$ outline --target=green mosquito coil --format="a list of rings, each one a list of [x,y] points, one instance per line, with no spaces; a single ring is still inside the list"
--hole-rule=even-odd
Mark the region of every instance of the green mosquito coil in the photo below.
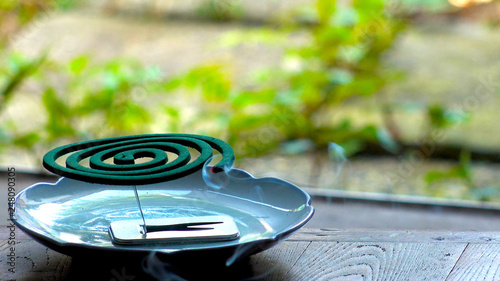
[[[51,172],[69,178],[87,182],[114,185],[139,185],[150,184],[173,180],[183,177],[201,170],[206,162],[212,158],[214,149],[222,154],[222,159],[211,168],[213,172],[220,172],[226,167],[231,167],[235,161],[234,152],[231,146],[222,140],[207,136],[187,134],[149,134],[101,139],[81,142],[59,147],[48,152],[43,159],[43,166]],[[188,148],[196,149],[201,155],[191,161],[191,154]],[[135,160],[144,157],[153,158],[149,162],[135,164]],[[169,161],[166,151],[178,155],[175,160]],[[58,159],[62,159],[65,155],[69,155],[65,161],[65,166],[58,164]],[[89,157],[89,167],[83,166],[81,161]],[[109,158],[113,158],[113,164],[104,162]]]

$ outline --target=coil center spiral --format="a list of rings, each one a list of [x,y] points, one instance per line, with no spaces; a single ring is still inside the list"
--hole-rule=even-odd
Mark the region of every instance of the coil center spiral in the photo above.
[[[230,145],[219,139],[207,136],[186,134],[151,134],[101,139],[76,143],[56,148],[48,152],[43,159],[43,164],[46,169],[56,174],[66,177],[87,182],[117,185],[139,185],[150,184],[172,180],[186,176],[202,169],[205,162],[211,159],[214,149],[222,154],[222,159],[212,169],[216,172],[232,166],[234,162],[234,152]],[[200,154],[197,158],[192,160],[189,148],[197,150]],[[169,162],[167,151],[177,155],[176,159]],[[69,154],[63,166],[58,164],[57,160]],[[136,164],[136,160],[145,157],[151,158],[150,161]],[[81,163],[83,159],[89,159],[88,168]],[[106,159],[113,159],[112,163],[106,163]]]

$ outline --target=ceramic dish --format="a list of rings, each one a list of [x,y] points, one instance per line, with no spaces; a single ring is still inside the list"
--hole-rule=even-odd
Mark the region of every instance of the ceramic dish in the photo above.
[[[43,244],[55,250],[68,255],[133,253],[144,254],[154,252],[173,257],[178,255],[193,256],[202,252],[226,260],[229,265],[234,261],[266,249],[281,241],[303,226],[312,217],[314,210],[311,204],[309,195],[295,185],[276,178],[255,178],[245,171],[238,169],[233,169],[226,173],[219,173],[218,178],[206,178],[202,170],[181,178],[161,183],[136,186],[146,223],[159,219],[184,217],[229,216],[234,220],[239,231],[238,238],[225,241],[213,241],[166,243],[159,242],[128,245],[121,245],[113,242],[109,229],[112,222],[121,221],[138,221],[142,218],[137,204],[133,186],[89,183],[63,177],[55,183],[38,183],[23,190],[16,197],[14,218],[17,225],[26,233]]]

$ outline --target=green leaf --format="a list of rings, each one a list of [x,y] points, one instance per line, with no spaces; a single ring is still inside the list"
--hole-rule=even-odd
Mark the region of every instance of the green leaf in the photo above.
[[[274,90],[270,89],[271,90],[264,90],[256,92],[246,91],[237,93],[232,96],[231,104],[233,108],[238,109],[242,109],[248,106],[259,104],[267,104],[271,103],[274,99],[275,94]]]
[[[316,3],[316,9],[318,13],[321,22],[328,22],[330,19],[331,15],[335,13],[336,7],[336,1],[334,0],[318,0]]]
[[[383,15],[384,4],[386,0],[353,0],[353,6],[359,13],[359,17],[361,22],[363,22],[375,19],[376,20],[381,17],[385,15]]]
[[[240,113],[239,113],[232,117],[229,125],[229,129],[232,131],[240,132],[241,131],[249,131],[247,130],[258,128],[269,123],[269,116],[263,116],[265,115],[257,116]]]
[[[377,141],[379,136],[379,129],[374,125],[367,125],[361,129],[357,135],[362,139],[364,140],[371,141]]]
[[[142,124],[146,123],[150,120],[150,116],[148,111],[140,105],[131,103],[127,103],[126,108],[126,113],[125,118],[126,116],[127,121],[134,125]]]
[[[469,115],[462,111],[453,110],[445,109],[441,104],[436,104],[428,107],[428,114],[431,125],[437,128],[443,128],[448,127],[452,125],[465,122],[469,119]]]
[[[30,133],[17,137],[12,141],[14,145],[26,148],[30,148],[34,146],[40,139],[40,135],[37,133],[31,132],[33,133]]]
[[[439,128],[443,127],[447,125],[446,119],[444,116],[444,112],[445,112],[444,108],[440,105],[433,105],[428,108],[428,115],[430,119],[431,124],[436,127]]]
[[[352,139],[345,141],[341,142],[339,146],[343,148],[344,152],[344,155],[346,158],[351,156],[357,153],[363,149],[364,149],[365,145],[366,144],[362,141],[358,139]]]
[[[444,179],[447,178],[446,174],[442,172],[434,171],[430,171],[432,172],[428,172],[425,177],[425,182],[429,185],[433,183]]]
[[[357,94],[363,96],[369,96],[374,94],[379,90],[382,85],[383,87],[383,82],[379,77],[370,75],[359,75],[359,76],[355,78],[355,82],[352,83],[348,86],[352,86],[352,90]]]
[[[70,71],[74,74],[80,74],[84,69],[88,63],[88,57],[84,56],[79,56],[71,61],[70,64]]]
[[[65,103],[56,96],[56,93],[52,87],[48,87],[45,91],[42,97],[42,100],[46,110],[47,110],[49,115],[56,115],[63,116],[67,114],[65,113],[69,113],[68,108]]]
[[[167,106],[164,108],[166,113],[167,113],[167,115],[173,118],[179,118],[180,114],[179,115],[179,110],[173,107]]]
[[[15,91],[21,84],[38,70],[40,66],[44,63],[46,59],[45,54],[33,60],[29,60],[18,54],[14,54],[11,56],[9,56],[9,72],[9,77],[7,78],[7,82],[3,89],[0,89],[0,107],[6,103],[12,96]]]
[[[7,62],[7,69],[11,72],[16,73],[14,72],[19,72],[22,68],[29,64],[29,60],[23,55],[19,53],[14,53],[9,55]]]
[[[63,101],[58,98],[53,88],[47,88],[42,96],[42,100],[45,108],[48,114],[48,121],[45,128],[51,139],[75,134],[75,131],[71,125],[69,121],[74,113]]]
[[[464,180],[471,186],[473,185],[473,174],[471,164],[471,156],[469,151],[467,151],[463,150],[460,155],[460,161],[459,165],[456,166],[450,171],[450,175]]]
[[[474,187],[473,180],[472,169],[470,165],[470,153],[466,151],[463,151],[460,156],[460,163],[457,165],[446,171],[433,171],[429,172],[426,176],[426,181],[429,185],[439,180],[447,180],[456,179],[464,181],[469,187]]]
[[[177,89],[183,85],[184,81],[183,77],[176,77],[162,83],[163,85],[162,90],[167,91],[172,91]]]
[[[179,132],[180,130],[181,122],[180,117],[180,113],[178,109],[174,107],[169,106],[165,106],[164,108],[163,106],[164,111],[169,118],[168,117],[167,125],[168,131],[173,132]]]

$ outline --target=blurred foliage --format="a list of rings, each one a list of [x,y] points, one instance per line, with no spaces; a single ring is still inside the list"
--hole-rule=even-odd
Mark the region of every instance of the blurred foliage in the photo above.
[[[447,182],[458,181],[467,187],[471,192],[471,199],[484,201],[488,201],[496,197],[500,194],[500,186],[492,185],[482,186],[475,183],[474,179],[474,175],[471,162],[470,152],[464,150],[461,154],[459,163],[448,170],[442,171],[431,171],[426,174],[425,180],[429,194],[430,195],[440,196],[434,193],[437,189],[434,188],[440,183]]]
[[[16,35],[28,24],[33,22],[37,17],[68,5],[66,0],[5,0],[0,2],[0,114],[22,85],[27,80],[34,78],[41,72],[40,69],[46,62],[46,54],[43,54],[36,58],[29,58],[17,52],[8,49],[8,43],[14,40]],[[3,121],[0,125],[0,149],[10,144],[24,148],[31,149],[39,140],[38,132],[17,133],[15,127],[11,123]]]
[[[443,180],[456,179],[460,180],[465,182],[468,187],[473,187],[473,178],[470,160],[470,152],[463,151],[460,156],[460,160],[459,164],[458,164],[447,171],[434,171],[428,172],[425,178],[426,183],[430,186],[435,183]]]
[[[160,72],[157,68],[144,68],[134,60],[120,59],[90,65],[90,59],[86,56],[81,56],[74,59],[68,64],[55,71],[66,74],[63,90],[51,85],[46,85],[43,97],[43,102],[48,115],[48,121],[45,128],[49,141],[64,136],[80,135],[84,134],[94,137],[105,135],[115,135],[126,134],[130,132],[147,132],[150,119],[147,107],[141,103],[149,92],[147,88],[158,87]],[[94,119],[96,123],[87,122]]]
[[[208,124],[198,131],[222,137],[234,146],[239,156],[256,156],[274,149],[281,143],[295,140],[308,139],[318,148],[325,148],[333,141],[345,148],[348,154],[358,151],[366,141],[378,141],[393,147],[393,141],[385,129],[374,124],[358,127],[348,119],[334,118],[336,109],[348,100],[373,95],[395,76],[382,68],[380,62],[382,55],[392,44],[402,25],[385,11],[384,0],[353,1],[352,5],[341,5],[334,1],[318,0],[314,9],[307,11],[310,24],[304,26],[296,16],[275,31],[269,27],[258,29],[252,33],[255,40],[279,38],[278,42],[295,32],[306,32],[311,39],[301,47],[287,48],[284,67],[261,72],[248,85],[236,86],[223,66],[215,65],[202,65],[178,76],[166,79],[160,78],[159,71],[145,70],[139,63],[125,59],[118,59],[103,63],[92,63],[88,56],[80,56],[67,63],[46,62],[33,78],[43,86],[42,100],[47,116],[44,127],[20,136],[11,133],[11,139],[20,139],[15,144],[26,146],[36,141],[49,143],[62,138],[87,138],[112,135],[147,132],[152,122],[150,112],[156,112],[174,124],[190,118],[189,124]],[[134,91],[140,91],[142,96],[162,91],[164,95],[172,95],[176,92],[193,92],[192,101],[199,100],[200,113],[188,116],[186,110],[179,110],[179,106],[164,105],[165,101],[148,105],[134,100]],[[38,69],[44,58],[24,63],[18,57],[16,67],[5,70],[3,105],[8,100],[16,87],[29,76],[30,71]],[[211,4],[216,10],[233,8],[218,1]],[[171,125],[164,129],[179,130],[179,126]],[[231,44],[238,45],[238,38]],[[15,56],[6,60],[16,60]]]
[[[18,146],[29,148],[36,143],[40,146],[52,146],[53,142],[65,139],[76,140],[128,134],[132,132],[141,133],[146,133],[150,131],[151,116],[147,108],[148,94],[162,87],[163,83],[160,78],[161,72],[156,68],[145,68],[135,60],[122,58],[101,63],[92,62],[88,56],[78,56],[66,64],[61,64],[45,60],[40,68],[41,60],[29,61],[15,56],[10,58],[11,62],[10,76],[5,83],[4,89],[13,89],[12,84],[18,85],[20,80],[26,79],[28,71],[37,71],[36,75],[29,77],[42,85],[42,101],[46,116],[43,127],[32,131],[19,133],[12,129],[7,136],[6,141]],[[6,103],[8,98],[3,98],[2,105]]]
[[[284,141],[311,139],[316,148],[325,148],[332,140],[345,148],[350,155],[361,149],[366,141],[384,142],[387,147],[393,147],[393,141],[385,129],[374,124],[361,127],[354,126],[349,119],[335,119],[335,110],[351,99],[370,96],[376,93],[396,75],[382,67],[380,61],[384,51],[391,47],[394,40],[403,25],[385,11],[384,1],[377,0],[363,1],[353,1],[352,5],[342,5],[332,1],[319,0],[314,8],[299,13],[273,34],[271,29],[265,28],[251,32],[251,41],[280,41],[284,33],[305,32],[310,36],[311,40],[303,46],[296,48],[288,48],[284,59],[285,67],[262,72],[252,84],[238,88],[231,84],[217,66],[202,66],[176,78],[175,87],[193,88],[189,81],[202,81],[195,84],[207,102],[208,106],[201,116],[213,116],[222,121],[221,134],[227,134],[227,138],[241,156],[255,156],[269,151]],[[239,37],[244,43],[248,37],[231,34],[228,45],[237,45]],[[304,15],[307,15],[308,25],[304,26]]]
[[[11,145],[30,150],[37,145],[43,152],[58,143],[112,136],[153,132],[188,132],[212,135],[227,140],[234,148],[239,157],[255,157],[279,148],[285,153],[296,154],[317,150],[326,151],[331,158],[342,159],[363,149],[366,144],[376,142],[390,152],[398,151],[398,135],[388,122],[382,125],[375,122],[361,125],[337,112],[354,100],[380,96],[384,86],[402,76],[398,72],[383,67],[381,63],[384,54],[394,43],[405,24],[395,15],[409,10],[404,5],[417,6],[411,1],[355,0],[347,4],[329,0],[317,0],[315,6],[292,12],[273,25],[238,33],[228,34],[221,42],[222,47],[229,48],[244,44],[286,44],[293,34],[302,33],[308,40],[299,47],[286,47],[282,66],[258,71],[243,86],[234,82],[226,65],[204,64],[173,77],[164,77],[158,68],[146,68],[133,59],[117,58],[109,61],[97,62],[87,55],[78,56],[67,62],[53,62],[44,55],[37,58],[30,58],[4,49],[9,38],[40,13],[72,5],[67,1],[3,1],[0,5],[0,61],[0,112],[25,83],[35,82],[40,88],[42,106],[45,114],[40,126],[27,131],[12,125],[12,120],[0,123],[0,148]],[[461,180],[472,190],[475,198],[486,201],[500,193],[499,187],[475,185],[471,171],[469,154],[463,153],[460,164],[448,171],[432,171],[425,176],[431,194],[434,183],[450,180]],[[232,20],[240,18],[244,13],[240,5],[232,1],[204,1],[198,11],[200,15],[213,20]],[[428,129],[444,129],[467,120],[467,114],[447,109],[443,104],[427,106]],[[443,1],[429,0],[419,4],[439,8]],[[381,106],[381,114],[390,120],[391,108]]]
[[[244,10],[239,1],[229,0],[206,0],[201,2],[201,3],[197,10],[197,14],[203,18],[210,20],[221,21],[230,21],[240,19],[244,14]]]
[[[437,104],[429,105],[427,114],[429,118],[430,125],[429,128],[435,128],[440,129],[449,127],[458,124],[462,123],[468,120],[469,116],[468,114],[462,111],[458,111],[445,108],[443,105]]]
[[[382,55],[392,44],[403,25],[386,13],[383,0],[353,1],[352,5],[341,5],[334,1],[318,0],[313,10],[307,10],[310,25],[303,25],[297,17],[285,22],[276,32],[268,28],[257,29],[253,34],[256,40],[276,37],[281,39],[295,32],[304,32],[310,35],[310,41],[300,47],[286,49],[285,67],[264,71],[248,85],[236,86],[224,68],[218,65],[202,65],[176,77],[160,80],[158,75],[148,76],[151,71],[130,60],[120,59],[100,64],[91,64],[86,56],[77,57],[65,65],[47,63],[37,80],[43,84],[43,102],[47,115],[47,120],[43,129],[29,133],[22,144],[44,139],[48,143],[61,138],[76,138],[146,132],[151,124],[150,110],[133,99],[133,92],[136,87],[143,87],[144,96],[160,89],[166,94],[177,91],[194,93],[193,100],[201,99],[200,113],[188,116],[176,106],[166,105],[155,109],[173,124],[191,118],[190,124],[211,123],[200,131],[223,137],[234,146],[240,156],[256,156],[274,149],[281,143],[294,140],[309,139],[318,148],[325,148],[332,141],[344,147],[349,155],[358,151],[366,141],[380,141],[388,148],[395,145],[385,129],[374,124],[358,127],[348,119],[335,118],[335,111],[347,101],[359,97],[366,97],[376,93],[395,76],[382,68],[380,62]],[[7,101],[14,87],[27,77],[22,67],[20,71],[10,70],[4,87],[7,91],[3,103]],[[217,1],[217,9],[228,8]],[[171,130],[179,130],[179,126],[167,126]],[[50,79],[55,75],[61,76],[58,80]],[[40,65],[35,61],[32,66]],[[237,44],[238,38],[231,44]]]
[[[3,106],[10,100],[16,90],[25,79],[33,74],[40,66],[45,60],[45,56],[42,56],[36,59],[32,60],[28,59],[17,53],[12,53],[7,56],[6,62],[0,68],[0,84],[3,88],[0,88],[0,112]]]
[[[0,48],[3,48],[10,40],[17,33],[28,23],[34,20],[38,16],[44,13],[48,13],[58,9],[68,7],[72,1],[68,0],[2,0],[0,3]]]
[[[387,1],[393,10],[396,9],[400,12],[408,13],[417,12],[439,12],[448,10],[453,7],[448,0],[400,0],[396,1],[392,0],[387,0]]]
[[[4,110],[7,104],[25,81],[39,72],[40,67],[45,63],[46,59],[45,55],[39,57],[34,59],[29,59],[18,53],[5,51],[0,53],[0,54],[5,56],[0,58],[0,114]],[[0,124],[0,150],[8,145],[12,145],[30,149],[38,142],[38,134],[34,133],[15,133],[15,126],[4,120]]]

